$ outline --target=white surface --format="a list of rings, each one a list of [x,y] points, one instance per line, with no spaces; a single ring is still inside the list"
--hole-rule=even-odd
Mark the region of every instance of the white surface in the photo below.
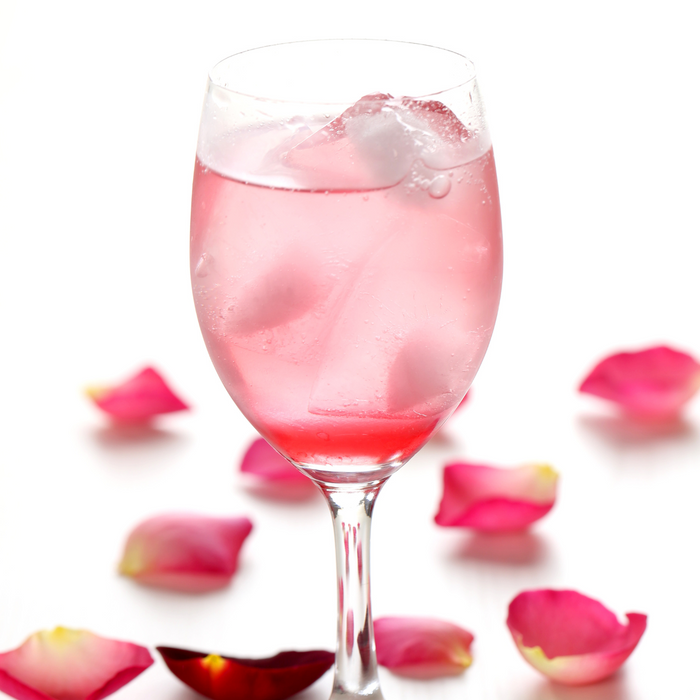
[[[700,399],[690,406],[685,427],[667,434],[642,434],[575,391],[578,380],[606,353],[663,341],[700,355],[697,193],[700,189],[700,103],[696,84],[700,54],[691,2],[491,2],[407,6],[397,3],[266,3],[64,2],[0,0],[0,227],[2,320],[0,506],[0,651],[12,648],[34,631],[62,624],[148,645],[161,644],[247,656],[266,656],[280,649],[333,648],[335,599],[330,519],[323,503],[281,506],[254,499],[238,488],[234,467],[254,433],[227,398],[207,358],[194,317],[187,272],[189,197],[198,119],[208,67],[239,49],[290,39],[345,35],[405,39],[451,47],[474,58],[487,105],[501,184],[506,255],[505,286],[497,330],[469,404],[446,431],[389,482],[377,505],[373,546],[374,614],[431,615],[458,622],[476,633],[474,665],[459,679],[429,683],[409,682],[381,673],[387,700],[433,698],[487,700],[647,700],[700,698],[696,675],[699,573]],[[573,690],[550,685],[520,659],[504,624],[507,604],[521,589],[572,586],[616,610],[649,613],[648,631],[622,673],[605,684]],[[142,589],[114,573],[125,535],[142,518],[173,509],[249,515],[256,523],[231,588],[211,595],[187,596]],[[434,526],[441,467],[452,456],[510,466],[534,460],[551,462],[563,475],[557,509],[527,535],[495,542]],[[154,363],[196,410],[164,420],[148,440],[120,440],[80,394],[86,384],[119,380],[147,363]],[[159,663],[116,695],[124,700],[191,700],[195,697]],[[330,673],[299,698],[326,700]]]

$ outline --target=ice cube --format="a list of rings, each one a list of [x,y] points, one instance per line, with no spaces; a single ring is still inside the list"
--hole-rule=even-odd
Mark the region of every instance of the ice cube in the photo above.
[[[456,405],[466,392],[477,369],[474,356],[483,343],[456,323],[437,328],[433,322],[413,327],[403,338],[399,333],[385,334],[351,343],[338,354],[328,355],[324,358],[309,403],[309,411],[316,414],[353,415],[399,415],[413,412],[425,415],[433,415]]]
[[[470,345],[468,336],[456,326],[448,328],[432,328],[428,326],[415,331],[406,339],[389,371],[387,390],[387,400],[389,412],[400,413],[410,409],[429,414],[444,410],[457,403],[466,392],[470,381]]]
[[[381,111],[388,101],[392,99],[390,95],[383,93],[376,93],[364,96],[321,129],[309,136],[301,147],[305,148],[318,146],[341,139],[346,135],[345,128],[348,121],[355,118],[371,116]]]
[[[472,134],[449,108],[437,100],[420,100],[412,98],[395,99],[385,93],[376,93],[362,98],[325,126],[291,148],[283,158],[286,166],[298,173],[296,180],[313,189],[375,189],[393,186],[405,178],[416,160],[422,160],[425,165],[432,168],[445,169],[458,166],[475,157],[473,145],[469,142]]]
[[[466,265],[454,265],[458,242],[472,233],[465,225],[427,210],[415,212],[398,227],[389,224],[381,244],[374,242],[367,258],[357,261],[353,275],[344,280],[344,290],[327,321],[331,330],[321,345],[318,372],[309,399],[309,411],[315,414],[382,415],[413,410],[431,414],[443,410],[465,393],[473,376],[472,355],[485,343],[469,333],[483,322],[478,315],[479,305],[471,313],[462,302],[472,281]],[[454,239],[454,244],[426,246],[426,230],[438,231],[440,236]]]
[[[270,329],[291,322],[309,312],[317,304],[323,293],[321,287],[308,270],[286,262],[277,265],[243,286],[226,312],[226,325],[228,331],[235,334],[246,335],[265,329]]]
[[[423,100],[411,98],[403,98],[395,108],[405,128],[409,132],[414,143],[416,159],[420,159],[427,167],[437,169],[450,169],[466,163],[475,157],[475,134],[462,123],[452,110],[438,100]]]
[[[389,107],[390,96],[382,94],[365,96],[325,126],[289,150],[284,160],[286,165],[298,174],[295,179],[311,189],[375,189],[390,186],[399,182],[409,170],[413,157],[410,141],[394,110]]]

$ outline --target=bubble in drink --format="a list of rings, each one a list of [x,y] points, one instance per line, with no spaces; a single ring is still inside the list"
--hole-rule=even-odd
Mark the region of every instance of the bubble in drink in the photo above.
[[[449,193],[451,186],[451,181],[446,175],[439,175],[429,184],[428,191],[431,197],[438,199],[444,197]]]

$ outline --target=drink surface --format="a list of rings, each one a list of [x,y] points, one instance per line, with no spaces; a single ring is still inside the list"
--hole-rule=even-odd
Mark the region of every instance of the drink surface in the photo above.
[[[265,153],[261,158],[232,157],[229,163],[209,161],[201,141],[194,175],[191,248],[193,290],[199,320],[211,358],[227,390],[255,428],[293,462],[336,471],[352,471],[403,462],[418,450],[464,397],[482,360],[493,329],[500,294],[502,267],[500,213],[493,153],[488,145],[463,151],[470,135],[448,110],[438,114],[439,135],[414,133],[428,111],[421,103],[416,120],[400,113],[401,133],[395,130],[393,113],[378,126],[380,158],[372,160],[369,147],[353,136],[351,109],[322,129],[297,129],[292,136],[273,127],[248,134],[245,153]],[[462,157],[446,162],[438,149],[443,141]],[[358,125],[375,127],[376,118]]]

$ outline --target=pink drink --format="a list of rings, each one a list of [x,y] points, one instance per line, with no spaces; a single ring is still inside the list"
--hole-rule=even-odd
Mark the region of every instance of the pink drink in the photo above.
[[[487,136],[470,133],[440,103],[382,101],[376,95],[369,110],[360,101],[323,129],[323,124],[252,131],[224,162],[208,156],[206,137],[200,138],[193,190],[191,251],[194,298],[205,342],[222,382],[245,415],[265,438],[297,464],[350,471],[403,462],[420,448],[465,396],[484,355],[493,330],[500,293],[502,268],[501,228],[495,166]],[[380,144],[379,161],[373,160],[364,137],[370,128]]]

